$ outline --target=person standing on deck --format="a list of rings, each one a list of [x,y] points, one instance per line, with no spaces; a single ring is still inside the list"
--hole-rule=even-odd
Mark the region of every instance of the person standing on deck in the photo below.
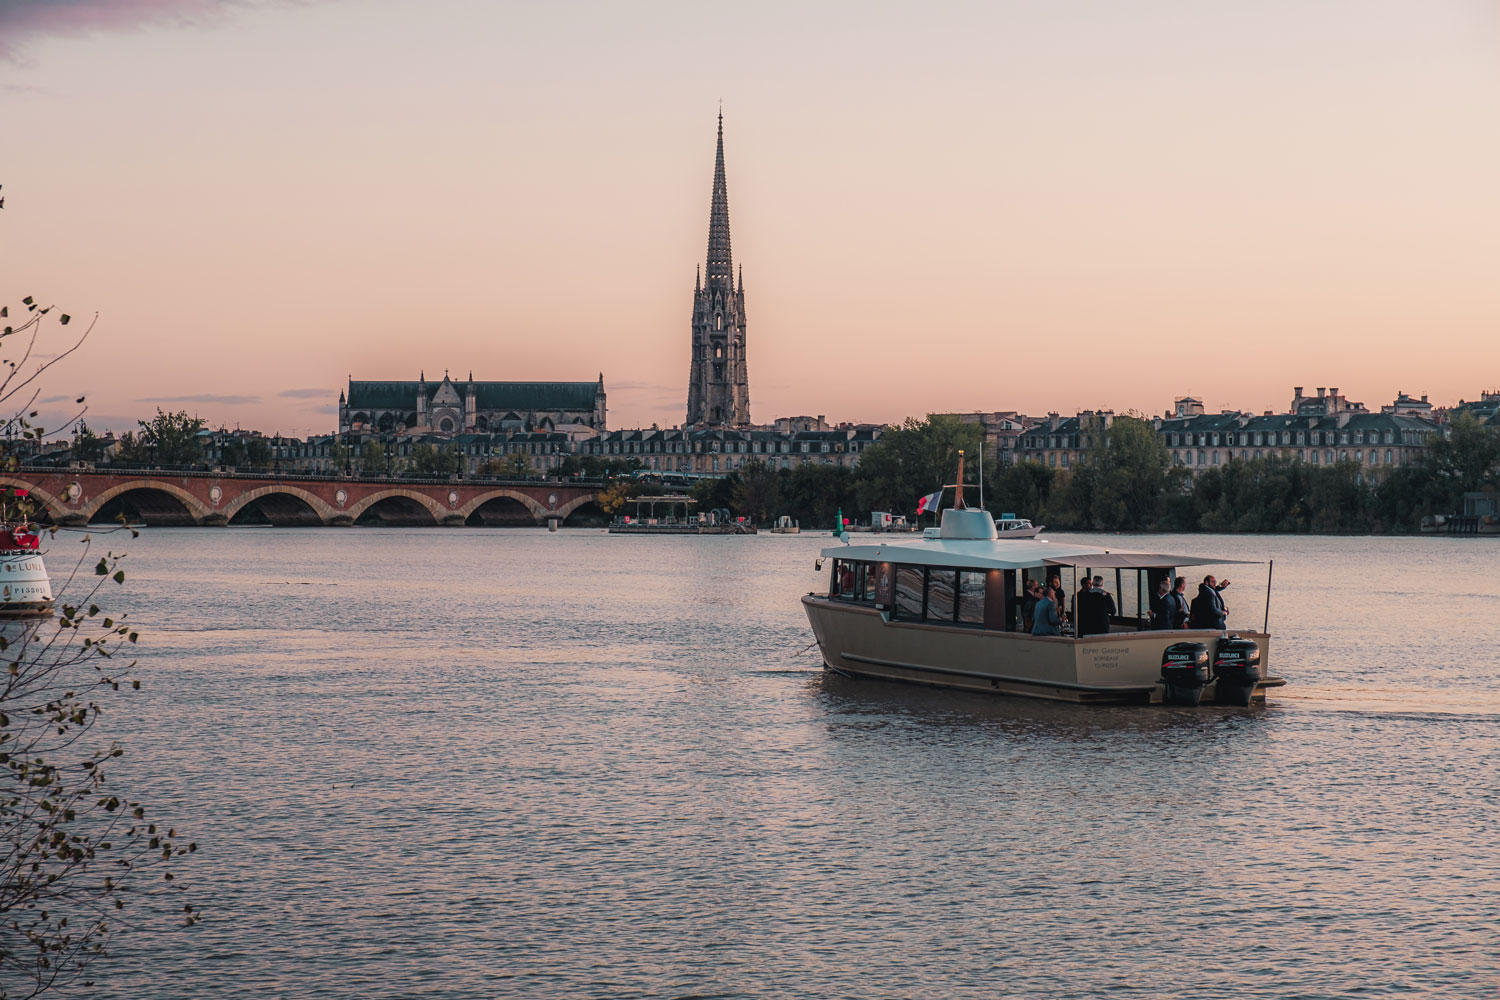
[[[1227,609],[1219,593],[1230,584],[1226,579],[1221,585],[1211,573],[1206,576],[1200,586],[1198,595],[1193,599],[1191,606],[1191,627],[1224,631],[1227,626]]]
[[[1079,609],[1077,618],[1078,634],[1108,634],[1111,626],[1111,619],[1118,611],[1113,597],[1104,589],[1102,576],[1095,575],[1090,583],[1090,588],[1086,591],[1081,591],[1078,599]]]
[[[1150,630],[1168,630],[1172,628],[1172,613],[1173,603],[1170,599],[1171,591],[1171,579],[1164,576],[1158,583],[1157,593],[1151,597],[1150,608]]]
[[[1058,612],[1057,603],[1059,597],[1056,591],[1049,588],[1042,592],[1034,608],[1034,623],[1030,634],[1038,636],[1061,636],[1061,618]]]
[[[1174,588],[1167,596],[1169,604],[1168,629],[1179,630],[1187,628],[1190,612],[1188,600],[1185,596],[1186,578],[1179,575],[1175,580]]]

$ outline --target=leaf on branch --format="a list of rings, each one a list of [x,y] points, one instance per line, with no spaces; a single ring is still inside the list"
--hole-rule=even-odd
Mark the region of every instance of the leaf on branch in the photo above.
[[[69,314],[64,313],[60,317],[60,325],[66,325],[69,323],[71,318]]]

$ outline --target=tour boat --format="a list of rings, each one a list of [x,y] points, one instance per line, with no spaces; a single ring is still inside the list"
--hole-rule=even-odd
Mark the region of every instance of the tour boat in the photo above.
[[[1241,705],[1264,700],[1266,689],[1286,683],[1267,674],[1271,641],[1266,628],[1229,633],[1210,629],[1148,630],[1148,597],[1162,580],[1187,567],[1236,563],[1242,560],[1125,551],[1040,539],[1004,539],[988,511],[964,508],[961,488],[956,506],[943,512],[941,528],[927,530],[921,540],[847,544],[825,548],[818,563],[831,562],[829,592],[801,598],[827,669],[844,675],[1064,701],[1198,704],[1200,700]],[[1079,579],[1111,570],[1117,598],[1133,581],[1133,608],[1119,608],[1103,635],[1036,636],[1022,632],[1021,611],[1024,580]]]
[[[53,613],[53,600],[49,579],[39,549],[40,537],[29,525],[0,525],[0,618],[14,618],[48,616]]]

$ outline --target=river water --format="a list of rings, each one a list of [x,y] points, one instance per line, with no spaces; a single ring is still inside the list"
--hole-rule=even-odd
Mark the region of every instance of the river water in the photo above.
[[[812,563],[826,536],[620,537],[583,529],[152,529],[130,542],[124,602],[141,632],[141,692],[118,699],[107,723],[128,748],[116,777],[201,846],[181,873],[205,920],[188,931],[120,936],[88,997],[1250,997],[1495,996],[1500,921],[1500,543],[1482,539],[1111,536],[1108,545],[1275,561],[1273,671],[1290,679],[1264,709],[1096,708],[968,696],[825,676],[797,597],[823,584]],[[1261,623],[1266,568],[1229,566],[1231,625]],[[57,575],[73,542],[59,535],[48,561]]]

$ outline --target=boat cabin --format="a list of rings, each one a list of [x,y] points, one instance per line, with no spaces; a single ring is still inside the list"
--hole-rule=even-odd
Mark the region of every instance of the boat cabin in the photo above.
[[[897,621],[973,627],[992,631],[1023,632],[1022,611],[1026,580],[1059,587],[1066,611],[1073,612],[1073,599],[1085,579],[1103,574],[1118,611],[1110,620],[1110,632],[1143,631],[1150,629],[1150,603],[1160,581],[1189,566],[1230,564],[1232,560],[1114,550],[1041,539],[996,542],[998,530],[987,512],[972,510],[947,510],[941,530],[928,533],[920,542],[854,545],[823,550],[830,562],[829,599],[870,606]],[[1194,580],[1188,596],[1197,591]]]

